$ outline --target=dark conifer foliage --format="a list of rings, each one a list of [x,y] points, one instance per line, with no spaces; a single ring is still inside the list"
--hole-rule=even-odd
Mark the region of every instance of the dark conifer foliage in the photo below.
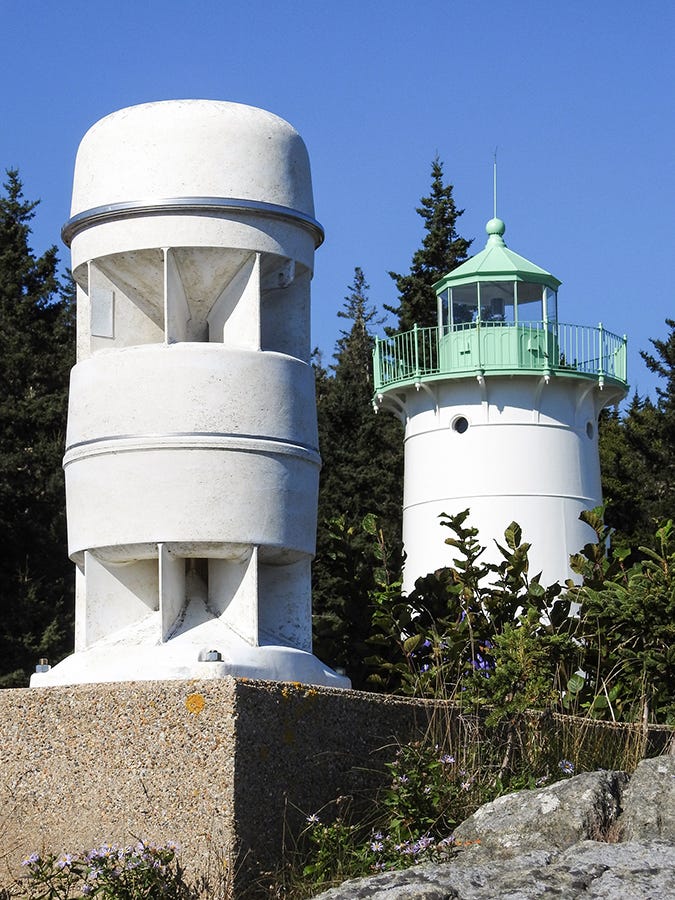
[[[608,506],[606,517],[607,524],[616,529],[613,545],[625,547],[651,546],[656,526],[675,516],[675,320],[667,319],[666,324],[671,331],[665,340],[651,339],[655,353],[640,352],[649,369],[663,379],[664,384],[657,387],[657,402],[635,395],[625,413],[621,415],[616,411],[602,413],[600,424],[600,448],[604,498]]]
[[[72,565],[67,558],[64,485],[61,465],[66,425],[68,375],[74,360],[74,303],[72,286],[59,283],[56,246],[37,258],[29,246],[30,226],[37,203],[25,200],[18,172],[9,169],[0,202],[0,538],[3,544],[0,559],[0,686],[24,685],[38,658],[44,655],[54,662],[72,647],[73,608]]]
[[[600,416],[599,437],[603,498],[607,507],[605,517],[607,524],[616,531],[613,540],[613,546],[627,547],[649,538],[650,529],[648,516],[643,513],[644,506],[642,492],[647,476],[645,459],[633,446],[637,433],[639,413],[643,407],[643,402],[636,393],[626,414],[622,415],[617,408],[603,410]]]
[[[655,354],[643,351],[641,354],[648,368],[663,379],[663,385],[657,387],[657,409],[660,416],[660,425],[658,439],[648,444],[645,451],[655,473],[656,513],[659,518],[671,517],[675,516],[675,320],[668,318],[665,323],[670,330],[665,340],[651,339]]]
[[[396,284],[400,301],[398,307],[384,306],[387,310],[398,317],[398,331],[408,331],[416,324],[420,327],[436,326],[437,322],[437,304],[433,284],[464,261],[472,241],[459,236],[456,229],[457,219],[465,212],[456,208],[453,196],[453,186],[443,184],[443,164],[437,156],[432,162],[431,173],[432,179],[430,195],[421,199],[421,205],[416,211],[423,219],[425,232],[421,248],[414,253],[409,274],[403,275],[393,272],[389,273]]]
[[[315,365],[320,445],[323,463],[320,486],[317,552],[313,572],[315,653],[328,664],[346,668],[355,687],[362,687],[363,661],[369,652],[364,642],[370,633],[371,612],[367,593],[374,585],[374,562],[371,549],[373,539],[364,534],[361,523],[368,514],[376,514],[393,555],[400,551],[403,468],[403,437],[401,424],[391,415],[375,414],[372,407],[373,386],[372,355],[374,340],[372,329],[378,323],[376,310],[368,303],[368,287],[362,269],[356,268],[340,317],[350,323],[349,330],[342,330],[338,341],[331,376],[319,363]]]

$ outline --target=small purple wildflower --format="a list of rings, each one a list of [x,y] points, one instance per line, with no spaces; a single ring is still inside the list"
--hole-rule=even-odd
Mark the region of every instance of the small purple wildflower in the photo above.
[[[476,652],[475,657],[470,661],[475,670],[485,677],[490,677],[490,676],[494,668],[494,662],[479,652]]]
[[[575,770],[574,764],[568,760],[562,759],[559,763],[559,768],[562,773],[566,775],[573,775]]]
[[[373,841],[370,845],[371,851],[380,853],[384,848],[382,841]]]
[[[310,814],[312,815],[307,816],[306,820],[307,824],[311,825],[315,825],[320,823],[320,821],[319,816],[315,813]]]
[[[37,853],[32,853],[31,855],[22,861],[21,866],[32,866],[38,864],[41,860],[41,856]]]
[[[439,762],[445,765],[450,765],[455,763],[455,757],[449,754],[444,754],[439,758]]]

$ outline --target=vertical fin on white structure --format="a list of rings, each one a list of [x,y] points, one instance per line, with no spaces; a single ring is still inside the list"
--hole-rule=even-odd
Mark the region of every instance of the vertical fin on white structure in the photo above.
[[[83,649],[90,646],[97,641],[141,620],[158,607],[158,577],[156,561],[152,559],[144,559],[126,563],[105,562],[89,551],[84,552],[84,573],[86,597],[86,616],[78,636]]]
[[[76,564],[75,569],[75,652],[86,649],[86,627],[85,629],[87,600],[86,593],[86,582],[83,564]]]
[[[258,605],[259,601],[258,570],[258,547],[254,546],[246,551],[239,559],[209,559],[209,607],[213,613],[220,616],[221,621],[252,646],[259,646]]]
[[[309,362],[311,347],[310,332],[309,287],[311,275],[307,269],[296,267],[294,261],[287,261],[281,266],[277,257],[266,257],[261,286],[261,350],[281,352]]]
[[[267,640],[289,645],[308,652],[312,651],[311,616],[311,561],[308,556],[294,563],[285,565],[259,565],[260,619],[260,630]]]
[[[161,623],[161,639],[164,643],[171,634],[184,610],[186,603],[186,582],[185,559],[174,555],[165,544],[161,543],[158,546],[159,586],[159,604]]]
[[[78,362],[88,359],[92,355],[91,338],[91,309],[88,288],[89,279],[88,272],[90,263],[85,267],[80,267],[79,278],[77,282],[76,291],[76,357]]]
[[[188,340],[188,323],[191,316],[184,286],[178,268],[173,250],[166,247],[163,251],[164,257],[164,301],[165,343],[172,343]]]
[[[228,346],[252,350],[260,350],[260,253],[251,254],[224,288],[208,314],[209,338],[210,342],[221,342]]]

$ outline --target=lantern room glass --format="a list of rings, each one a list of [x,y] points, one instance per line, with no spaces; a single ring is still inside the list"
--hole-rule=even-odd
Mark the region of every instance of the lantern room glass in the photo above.
[[[545,287],[544,292],[545,307],[544,308],[546,321],[550,324],[557,324],[557,292],[549,287]]]
[[[543,295],[544,289],[542,285],[533,283],[523,282],[516,282],[517,306],[517,315],[519,323],[540,323],[544,320],[543,303]]]
[[[471,284],[461,285],[451,288],[451,311],[452,317],[451,324],[455,326],[477,322],[478,316],[478,286],[476,282]]]
[[[447,288],[438,294],[438,322],[443,333],[448,330],[450,315],[449,305],[450,301],[450,289]]]
[[[557,291],[550,287],[537,282],[504,281],[479,281],[447,288],[438,293],[438,321],[443,333],[458,327],[477,323],[513,325],[517,323],[524,324],[545,323],[555,326],[557,322]]]
[[[493,323],[512,324],[515,320],[514,289],[514,282],[504,281],[479,283],[480,305],[480,321],[486,323]]]

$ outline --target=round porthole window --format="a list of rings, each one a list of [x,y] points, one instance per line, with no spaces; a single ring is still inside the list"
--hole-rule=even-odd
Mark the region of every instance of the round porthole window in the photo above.
[[[589,421],[586,426],[586,432],[589,439],[592,439],[594,436],[594,429],[593,422]]]
[[[469,426],[467,418],[463,416],[457,416],[453,421],[451,426],[453,430],[460,434],[462,434],[466,432]]]

